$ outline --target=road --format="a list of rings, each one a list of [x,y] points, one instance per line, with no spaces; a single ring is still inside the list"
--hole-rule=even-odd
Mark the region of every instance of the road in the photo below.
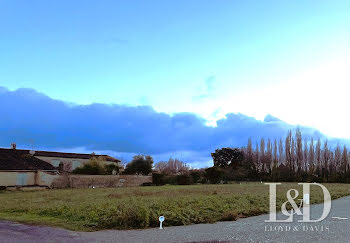
[[[230,222],[220,222],[213,224],[203,224],[184,226],[167,227],[162,230],[156,228],[141,230],[109,230],[94,232],[75,232],[57,228],[27,225],[4,221],[0,221],[0,242],[85,242],[176,242],[309,242],[350,242],[350,197],[345,197],[340,199],[332,201],[332,208],[328,217],[321,222],[315,223],[264,223],[268,219],[268,215],[264,215],[242,219]],[[323,205],[311,205],[312,218],[315,218],[322,213]],[[270,226],[281,226],[284,231],[271,231]],[[286,227],[291,227],[291,231],[285,231]]]

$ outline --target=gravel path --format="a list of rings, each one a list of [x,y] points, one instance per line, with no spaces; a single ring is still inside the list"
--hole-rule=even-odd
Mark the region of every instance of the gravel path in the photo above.
[[[221,222],[213,224],[204,224],[185,226],[167,227],[162,230],[153,228],[144,230],[129,230],[125,231],[113,230],[109,230],[94,232],[74,232],[57,228],[25,225],[6,221],[0,221],[0,242],[86,242],[182,242],[350,242],[350,197],[347,197],[332,201],[332,209],[329,215],[324,221],[317,223],[264,223],[268,219],[268,215],[264,215],[242,219],[231,222]],[[312,218],[315,218],[322,213],[323,205],[312,205]],[[282,226],[284,231],[271,231],[270,226]],[[285,229],[291,226],[290,231],[286,231]]]

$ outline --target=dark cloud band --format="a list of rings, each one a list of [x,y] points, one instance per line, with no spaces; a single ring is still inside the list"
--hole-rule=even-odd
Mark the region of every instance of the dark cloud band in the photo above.
[[[193,113],[178,113],[171,115],[164,113],[156,112],[151,106],[133,106],[100,104],[82,105],[73,105],[54,99],[30,89],[19,89],[13,92],[0,87],[0,142],[1,146],[8,146],[12,142],[29,146],[32,141],[36,146],[48,148],[66,148],[83,147],[90,151],[99,150],[130,153],[159,154],[175,154],[181,151],[187,151],[186,158],[190,161],[196,161],[191,155],[203,154],[203,158],[210,158],[210,152],[219,147],[228,146],[244,146],[250,136],[253,140],[258,140],[262,137],[269,138],[277,138],[284,137],[288,129],[296,128],[269,115],[263,122],[241,114],[227,114],[225,119],[218,120],[216,127],[206,126],[204,119]],[[316,130],[309,128],[302,128],[303,134],[308,137],[318,137],[322,135]]]

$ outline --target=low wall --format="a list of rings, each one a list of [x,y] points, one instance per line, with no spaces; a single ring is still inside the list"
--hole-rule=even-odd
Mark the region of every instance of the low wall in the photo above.
[[[139,186],[146,182],[152,182],[152,176],[125,175],[62,175],[52,180],[51,188],[89,188],[96,187],[94,188],[103,187],[126,187]]]

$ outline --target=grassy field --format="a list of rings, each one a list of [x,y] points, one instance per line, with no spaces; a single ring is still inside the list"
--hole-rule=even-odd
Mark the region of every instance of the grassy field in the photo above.
[[[240,217],[245,217],[267,213],[269,209],[269,186],[259,183],[244,183],[240,184],[214,185],[172,186],[125,188],[49,190],[29,192],[13,191],[0,191],[0,218],[14,221],[63,227],[72,230],[91,231],[105,229],[137,229],[149,227],[155,227],[159,225],[158,218],[161,214],[165,216],[164,226],[177,225],[184,225],[200,223],[212,223],[218,221],[235,220]],[[350,194],[350,184],[324,184],[329,190],[333,200]],[[277,192],[277,205],[280,206],[286,199],[286,191],[291,188],[302,189],[295,183],[282,183]],[[318,203],[323,201],[323,195],[320,187],[313,186],[311,193],[311,203]]]

